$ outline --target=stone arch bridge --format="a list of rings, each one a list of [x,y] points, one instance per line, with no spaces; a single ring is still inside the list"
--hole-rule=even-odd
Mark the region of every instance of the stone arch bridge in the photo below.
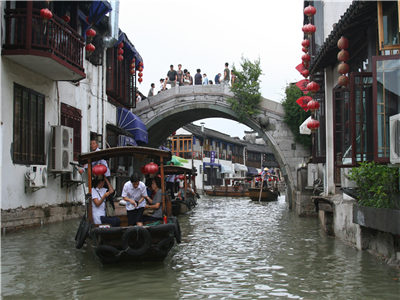
[[[168,137],[170,133],[191,122],[206,118],[217,117],[238,121],[236,114],[230,107],[227,98],[233,96],[229,86],[222,85],[211,85],[177,86],[137,103],[134,113],[140,117],[147,127],[149,136],[149,146],[158,146]],[[261,113],[256,117],[246,119],[243,123],[257,132],[271,148],[279,164],[287,184],[287,200],[290,206],[297,186],[297,168],[307,160],[310,154],[303,146],[295,142],[293,134],[283,121],[284,111],[280,103],[263,98],[261,102]]]

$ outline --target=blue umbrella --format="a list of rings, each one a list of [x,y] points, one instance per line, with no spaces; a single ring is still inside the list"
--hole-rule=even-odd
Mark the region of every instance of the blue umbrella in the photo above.
[[[117,109],[117,124],[120,128],[124,129],[133,135],[136,142],[144,144],[148,144],[148,134],[147,129],[144,123],[134,114],[129,110],[125,108],[119,107]]]

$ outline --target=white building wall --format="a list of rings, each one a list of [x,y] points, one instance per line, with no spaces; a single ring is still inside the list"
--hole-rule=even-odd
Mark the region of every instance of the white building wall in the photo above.
[[[326,39],[333,29],[333,24],[337,23],[350,5],[352,1],[347,0],[335,1],[328,1],[324,0],[323,3],[324,9],[323,7],[324,17],[324,39]]]
[[[88,77],[78,83],[66,82],[56,82],[29,70],[2,56],[0,65],[1,73],[1,132],[0,136],[1,156],[0,168],[1,188],[1,209],[11,209],[19,207],[26,208],[30,206],[40,206],[55,205],[67,202],[83,202],[83,190],[81,186],[72,185],[61,187],[61,175],[49,173],[47,187],[33,192],[25,189],[25,174],[30,166],[14,164],[12,160],[13,125],[13,110],[14,96],[13,87],[16,83],[45,95],[45,151],[47,163],[50,159],[49,154],[51,126],[60,124],[59,116],[61,103],[62,102],[80,109],[82,113],[81,128],[82,144],[82,152],[89,152],[90,131],[96,132],[103,135],[105,141],[105,123],[116,124],[116,108],[106,101],[105,84],[105,72],[103,67],[97,67],[85,60],[85,72]],[[107,111],[104,115],[103,110]]]

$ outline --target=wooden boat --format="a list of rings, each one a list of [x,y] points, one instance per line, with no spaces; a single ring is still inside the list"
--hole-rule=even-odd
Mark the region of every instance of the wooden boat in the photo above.
[[[211,196],[233,197],[248,197],[249,195],[248,190],[248,186],[247,181],[251,179],[247,177],[239,177],[237,178],[226,178],[225,181],[229,181],[230,182],[231,180],[235,182],[234,185],[230,186],[227,185],[223,186],[213,186],[212,189],[208,189],[204,190],[204,194]]]
[[[195,170],[188,168],[180,166],[170,165],[164,165],[164,175],[175,175],[182,176],[184,183],[185,190],[188,186],[188,182],[192,181],[192,186],[194,191],[196,191],[195,185],[195,181],[193,177],[197,175]],[[178,199],[171,199],[172,215],[177,216],[177,215],[186,213],[197,205],[197,196],[191,195],[193,194],[188,194],[186,198],[183,201]]]
[[[279,191],[275,190],[268,188],[263,188],[261,194],[261,199],[260,196],[260,189],[262,188],[249,188],[248,193],[249,191],[249,197],[254,201],[276,201],[279,195]]]
[[[86,198],[86,212],[81,221],[75,238],[76,244],[76,248],[81,248],[85,242],[94,250],[95,255],[99,258],[102,263],[113,263],[121,261],[138,261],[149,260],[156,261],[163,260],[177,241],[179,243],[181,238],[179,224],[176,218],[171,216],[171,204],[165,196],[164,172],[163,163],[171,158],[171,153],[166,151],[145,147],[128,146],[126,147],[119,147],[102,150],[80,155],[79,162],[88,165],[88,186],[89,192]],[[167,223],[156,222],[152,224],[145,224],[143,227],[139,226],[128,226],[127,217],[125,208],[121,209],[116,209],[115,217],[120,221],[120,226],[114,228],[109,224],[105,224],[97,225],[93,223],[92,212],[92,200],[91,196],[92,184],[92,173],[91,162],[103,159],[111,159],[114,157],[120,157],[129,158],[136,163],[135,167],[138,168],[137,161],[144,163],[150,160],[160,164],[159,172],[161,177],[162,203],[163,214],[167,217]]]

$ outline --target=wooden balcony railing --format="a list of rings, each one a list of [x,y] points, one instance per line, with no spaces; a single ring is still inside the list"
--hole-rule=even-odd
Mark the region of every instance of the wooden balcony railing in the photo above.
[[[65,66],[70,68],[74,71],[84,74],[83,62],[84,40],[77,32],[60,18],[54,15],[52,19],[46,21],[40,17],[40,11],[36,9],[5,9],[5,23],[6,27],[5,38],[5,43],[3,46],[3,55],[21,54],[36,55],[51,57],[54,55],[54,58]]]

